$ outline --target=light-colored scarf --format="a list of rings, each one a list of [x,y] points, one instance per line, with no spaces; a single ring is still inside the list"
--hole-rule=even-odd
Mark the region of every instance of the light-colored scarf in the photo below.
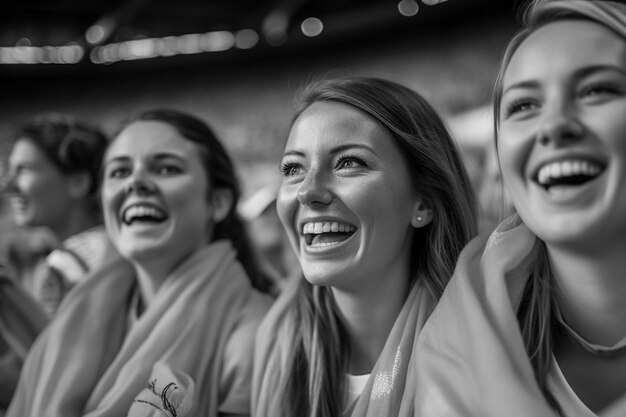
[[[460,256],[455,273],[433,313],[422,331],[418,346],[420,359],[417,364],[418,392],[416,403],[416,416],[428,417],[556,417],[537,385],[523,341],[516,314],[524,288],[533,270],[539,241],[515,214],[506,220],[489,236],[480,236],[469,243]],[[602,413],[603,417],[626,416],[626,402],[620,401]],[[582,411],[568,416],[584,415]]]
[[[417,378],[415,368],[417,339],[423,326],[434,307],[436,301],[419,280],[413,287],[400,313],[397,318],[363,391],[349,415],[353,417],[413,417]],[[276,392],[282,373],[287,372],[285,361],[291,348],[290,341],[281,336],[281,322],[287,311],[290,299],[295,296],[294,286],[290,286],[281,296],[267,315],[258,332],[253,383],[253,417],[273,417],[278,415],[279,404]]]
[[[39,334],[48,323],[48,318],[38,302],[10,276],[11,272],[0,264],[0,337],[3,341],[3,349],[0,353],[0,407],[5,407],[15,390],[23,361],[32,345]]]
[[[153,301],[130,329],[126,329],[130,298],[136,284],[134,271],[128,263],[120,259],[107,264],[69,294],[55,319],[38,340],[27,358],[16,394],[7,415],[11,417],[140,416],[148,415],[217,417],[219,379],[225,344],[235,324],[237,314],[244,306],[253,290],[229,242],[219,241],[193,255],[175,270],[162,285]]]
[[[17,354],[20,358],[24,359],[32,344],[41,331],[48,324],[48,319],[45,313],[35,299],[22,288],[10,276],[10,271],[0,264],[0,333],[7,343],[11,350]]]

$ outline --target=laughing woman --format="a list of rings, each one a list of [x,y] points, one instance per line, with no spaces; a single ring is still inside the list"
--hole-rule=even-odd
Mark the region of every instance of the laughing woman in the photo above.
[[[54,250],[33,265],[10,262],[12,279],[0,279],[0,340],[4,341],[0,350],[0,408],[5,408],[16,387],[20,368],[28,350],[48,321],[55,313],[67,293],[77,284],[83,281],[90,271],[105,263],[113,251],[102,222],[98,200],[98,180],[102,156],[107,146],[107,138],[99,129],[69,116],[54,113],[34,117],[18,127],[8,162],[8,170],[3,191],[10,200],[17,226],[46,228],[55,239]],[[35,265],[33,274],[25,272]]]
[[[50,317],[54,315],[65,295],[91,271],[105,263],[111,252],[111,246],[104,228],[98,202],[98,183],[102,157],[107,145],[107,138],[99,129],[70,116],[52,113],[35,117],[20,126],[15,135],[16,139],[9,158],[9,169],[5,190],[11,202],[15,221],[18,226],[44,228],[50,231],[56,242],[54,250],[35,266],[33,274],[20,273],[19,279],[40,303]]]
[[[617,1],[545,0],[534,2],[529,9],[525,28],[509,44],[496,86],[495,117],[497,137],[497,151],[504,181],[518,213],[501,224],[492,235],[475,239],[460,256],[459,268],[422,334],[419,376],[430,389],[422,392],[420,416],[496,417],[554,416],[581,417],[626,415],[626,194],[626,3]]]
[[[412,416],[416,377],[412,367],[417,337],[452,273],[457,255],[476,230],[475,204],[470,184],[457,150],[440,118],[418,94],[393,82],[370,77],[324,81],[312,85],[304,93],[302,105],[291,127],[281,164],[284,177],[277,202],[278,212],[302,267],[303,276],[287,288],[260,328],[257,347],[253,393],[253,415],[257,417]]]
[[[14,417],[59,416],[212,416],[249,414],[251,368],[254,332],[271,301],[258,290],[267,290],[267,282],[258,272],[252,260],[250,248],[235,209],[239,192],[231,160],[211,130],[197,118],[174,111],[165,110],[144,113],[128,125],[116,136],[105,154],[102,190],[102,203],[107,231],[123,259],[108,264],[72,293],[52,324],[38,341],[27,359],[17,392],[7,415]]]

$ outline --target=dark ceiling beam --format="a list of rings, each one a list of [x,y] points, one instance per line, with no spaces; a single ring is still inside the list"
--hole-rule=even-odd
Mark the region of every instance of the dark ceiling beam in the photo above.
[[[9,16],[17,14],[24,15],[38,15],[45,14],[54,15],[58,14],[83,15],[90,15],[104,13],[111,5],[99,1],[91,2],[76,2],[70,3],[66,2],[44,1],[40,2],[21,2],[9,3],[2,6],[2,15]]]
[[[162,15],[180,17],[193,17],[204,16],[212,18],[230,18],[237,12],[232,5],[219,2],[208,2],[186,1],[182,1],[179,3],[157,3],[152,5],[146,9],[144,15],[149,16],[153,15],[162,16]]]

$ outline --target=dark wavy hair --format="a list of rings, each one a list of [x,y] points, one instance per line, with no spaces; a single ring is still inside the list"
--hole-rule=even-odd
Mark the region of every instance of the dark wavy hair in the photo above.
[[[240,187],[233,162],[222,144],[208,124],[196,117],[180,111],[171,109],[155,109],[141,113],[124,124],[123,128],[134,122],[141,121],[157,121],[170,125],[184,138],[197,145],[200,152],[201,161],[207,175],[209,190],[217,188],[227,189],[232,193],[233,201],[228,213],[224,219],[215,225],[213,240],[226,239],[231,241],[237,253],[237,258],[245,270],[253,286],[264,292],[271,292],[272,288],[271,281],[262,271],[258,264],[253,247],[246,228],[236,209],[241,195]]]
[[[14,135],[14,140],[28,140],[40,150],[61,172],[67,175],[81,173],[88,173],[90,180],[90,186],[87,197],[91,206],[95,212],[99,213],[98,191],[102,159],[108,144],[107,137],[99,128],[68,115],[56,113],[50,113],[37,116],[19,126]]]

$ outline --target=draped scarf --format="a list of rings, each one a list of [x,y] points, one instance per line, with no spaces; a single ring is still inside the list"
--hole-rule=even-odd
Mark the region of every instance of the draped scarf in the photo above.
[[[11,350],[22,359],[25,357],[33,342],[48,322],[47,316],[35,299],[15,281],[11,278],[9,270],[0,265],[0,333]]]
[[[415,369],[417,339],[423,326],[434,307],[436,301],[419,279],[411,290],[394,324],[381,353],[363,390],[354,407],[349,410],[349,417],[414,417],[414,403],[417,379]],[[274,305],[260,326],[257,338],[253,384],[253,399],[252,408],[254,417],[275,417],[278,413],[279,402],[275,391],[284,373],[289,371],[286,367],[286,359],[293,347],[290,339],[284,336],[283,320],[291,300],[296,294],[295,285],[288,287]]]
[[[545,400],[536,382],[530,360],[526,351],[516,315],[523,291],[535,265],[540,243],[538,239],[521,221],[518,215],[513,215],[500,224],[490,236],[480,236],[471,241],[461,254],[454,275],[422,332],[418,345],[420,361],[416,364],[419,390],[416,400],[416,415],[424,417],[558,417]],[[626,398],[622,398],[599,415],[605,417],[626,416]],[[581,412],[568,417],[584,414]]]
[[[3,346],[0,352],[0,407],[5,407],[15,390],[23,361],[36,338],[49,321],[46,314],[36,300],[12,278],[9,270],[0,265],[0,336]]]
[[[236,254],[229,241],[219,241],[197,252],[175,269],[161,286],[152,302],[131,328],[127,329],[129,301],[136,284],[134,270],[125,260],[115,259],[93,273],[87,280],[68,295],[55,319],[44,331],[33,347],[25,363],[16,394],[6,416],[14,417],[57,416],[62,417],[87,416],[91,417],[148,415],[146,408],[161,416],[217,416],[219,379],[225,344],[235,324],[237,314],[244,306],[253,290],[242,267],[235,259]]]

